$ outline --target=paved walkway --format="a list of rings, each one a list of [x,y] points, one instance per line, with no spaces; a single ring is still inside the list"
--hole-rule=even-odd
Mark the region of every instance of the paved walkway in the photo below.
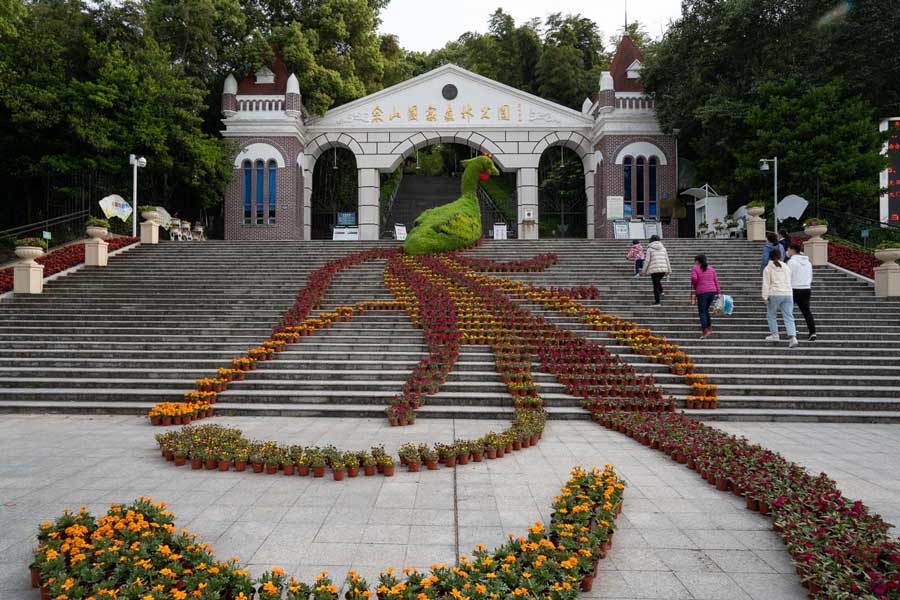
[[[550,502],[573,465],[598,466],[611,462],[629,483],[616,542],[590,597],[630,599],[660,598],[799,600],[805,596],[781,542],[763,516],[746,511],[735,496],[716,492],[693,472],[622,435],[587,422],[551,422],[541,444],[500,460],[414,475],[400,470],[395,478],[373,477],[340,482],[307,478],[199,471],[174,467],[160,458],[152,435],[162,430],[133,417],[6,416],[0,424],[0,598],[37,598],[28,587],[27,566],[37,524],[84,503],[96,514],[104,513],[109,502],[125,502],[144,494],[169,503],[179,524],[200,535],[223,559],[236,554],[255,574],[274,565],[306,579],[326,568],[338,582],[352,566],[371,581],[387,566],[428,566],[471,551],[475,544],[497,545],[509,533],[522,533],[534,520],[549,520]],[[723,424],[724,429],[749,435],[817,469],[825,470],[887,515],[900,515],[900,467],[887,458],[900,448],[900,430],[897,426],[765,424]],[[383,442],[390,451],[408,440],[448,441],[502,428],[503,422],[420,420],[414,427],[390,428],[381,420],[258,418],[218,418],[206,421],[241,427],[248,436],[304,444],[334,444],[351,450]]]

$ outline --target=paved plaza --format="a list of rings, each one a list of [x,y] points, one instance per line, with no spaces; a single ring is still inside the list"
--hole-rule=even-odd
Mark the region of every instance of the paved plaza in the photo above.
[[[708,486],[695,473],[623,435],[587,422],[550,421],[541,444],[503,459],[433,472],[409,473],[399,468],[395,478],[374,477],[343,481],[176,468],[160,457],[152,434],[162,431],[135,417],[35,416],[9,415],[0,427],[0,599],[37,598],[28,585],[27,567],[38,523],[84,503],[94,514],[103,514],[110,502],[127,502],[142,494],[167,502],[177,516],[176,524],[190,529],[214,547],[220,559],[237,555],[255,575],[274,565],[308,580],[324,568],[340,581],[351,566],[372,581],[382,568],[450,562],[479,543],[495,546],[509,533],[521,534],[534,520],[548,521],[551,501],[572,465],[599,466],[611,462],[629,483],[616,542],[589,597],[606,598],[785,599],[806,598],[780,539],[771,529],[770,520],[744,509],[742,500]],[[731,423],[718,425],[730,432],[744,434],[816,470],[826,470],[850,495],[859,496],[895,523],[900,512],[900,467],[894,459],[900,449],[900,427],[885,425]],[[502,429],[502,421],[421,420],[413,427],[393,428],[378,420],[221,417],[206,421],[242,428],[248,437],[300,444],[335,444],[352,450],[382,443],[393,453],[403,441],[446,441]]]

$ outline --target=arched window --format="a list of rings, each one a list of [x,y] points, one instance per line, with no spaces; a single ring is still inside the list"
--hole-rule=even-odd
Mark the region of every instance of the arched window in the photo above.
[[[646,159],[642,156],[637,158],[636,162],[635,177],[635,183],[636,191],[635,195],[636,199],[636,205],[635,214],[638,216],[645,216],[645,190],[644,181],[645,165]]]
[[[264,169],[265,163],[261,160],[257,160],[255,165],[256,173],[256,191],[255,195],[256,211],[256,224],[259,225],[263,224],[264,209],[263,205],[264,199],[264,192],[265,176]]]
[[[275,224],[276,209],[277,193],[276,195],[277,186],[276,182],[277,178],[277,164],[275,160],[270,160],[267,165],[268,171],[268,224]]]
[[[245,225],[251,224],[252,214],[252,164],[250,160],[245,160],[242,165],[243,169],[243,221]]]
[[[623,165],[624,171],[624,179],[623,194],[624,198],[623,215],[625,219],[630,219],[632,215],[632,169],[633,161],[632,157],[629,156],[624,159]]]
[[[654,156],[649,158],[648,169],[649,188],[648,207],[648,216],[652,218],[657,218],[657,171],[658,161],[657,157]]]

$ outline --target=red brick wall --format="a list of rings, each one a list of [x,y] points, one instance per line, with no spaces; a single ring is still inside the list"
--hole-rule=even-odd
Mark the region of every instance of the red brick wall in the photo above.
[[[243,225],[243,170],[239,167],[234,169],[234,176],[226,190],[224,204],[225,226],[225,239],[244,240],[301,240],[303,234],[302,211],[302,175],[297,164],[297,158],[303,147],[297,139],[290,137],[279,137],[275,138],[235,138],[241,148],[256,142],[270,144],[280,150],[284,159],[285,167],[279,168],[276,177],[276,205],[275,224],[256,225],[256,189],[256,176],[254,171],[252,196],[254,204],[252,208],[252,225]],[[268,222],[268,214],[264,212],[264,221]],[[264,185],[268,185],[268,177]],[[264,211],[268,210],[265,203]]]
[[[660,202],[666,193],[671,199],[676,196],[675,137],[665,135],[653,136],[639,136],[614,135],[604,137],[595,149],[602,152],[604,159],[602,168],[598,169],[595,182],[595,237],[599,239],[613,238],[613,224],[606,218],[606,195],[624,195],[624,166],[615,164],[616,156],[623,147],[633,142],[642,141],[653,143],[663,151],[668,164],[657,166],[657,197]],[[678,228],[677,219],[672,219],[670,223],[663,224],[663,237],[677,237]]]

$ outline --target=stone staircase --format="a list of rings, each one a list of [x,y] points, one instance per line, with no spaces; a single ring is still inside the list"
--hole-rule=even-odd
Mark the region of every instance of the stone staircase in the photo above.
[[[269,335],[280,314],[292,304],[308,273],[329,259],[386,242],[211,242],[200,244],[170,243],[139,247],[111,260],[107,269],[86,268],[47,284],[45,295],[0,301],[0,410],[142,413],[154,402],[173,399]],[[653,307],[650,281],[630,279],[631,265],[624,257],[629,242],[568,240],[487,242],[471,254],[505,260],[551,251],[560,255],[560,264],[542,273],[505,275],[547,286],[598,285],[602,298],[596,303],[607,312],[630,318],[681,345],[719,388],[719,411],[690,411],[708,418],[900,422],[900,362],[895,358],[900,337],[900,303],[875,299],[870,287],[831,268],[816,269],[813,306],[819,326],[819,341],[794,348],[762,341],[767,332],[764,306],[759,296],[758,245],[740,241],[666,240],[675,271],[662,307]],[[399,311],[374,311],[306,337],[221,395],[217,408],[220,413],[274,415],[379,416],[425,352],[422,336]],[[502,418],[512,413],[512,401],[497,377],[488,348],[464,345],[459,362],[440,393],[430,396],[421,416]],[[735,315],[714,320],[714,336],[699,341],[696,308],[689,303],[689,272],[694,254],[703,250],[720,273],[723,290],[736,298]],[[334,279],[322,309],[364,300],[392,297],[382,284],[383,260],[345,270]],[[534,374],[552,418],[587,418],[577,399],[565,394],[552,376]],[[668,393],[683,399],[688,389],[664,367],[609,344],[641,372],[652,373]],[[603,333],[591,332],[572,319],[545,312],[548,317],[601,343],[610,343]],[[804,326],[798,313],[801,340],[806,339]]]

